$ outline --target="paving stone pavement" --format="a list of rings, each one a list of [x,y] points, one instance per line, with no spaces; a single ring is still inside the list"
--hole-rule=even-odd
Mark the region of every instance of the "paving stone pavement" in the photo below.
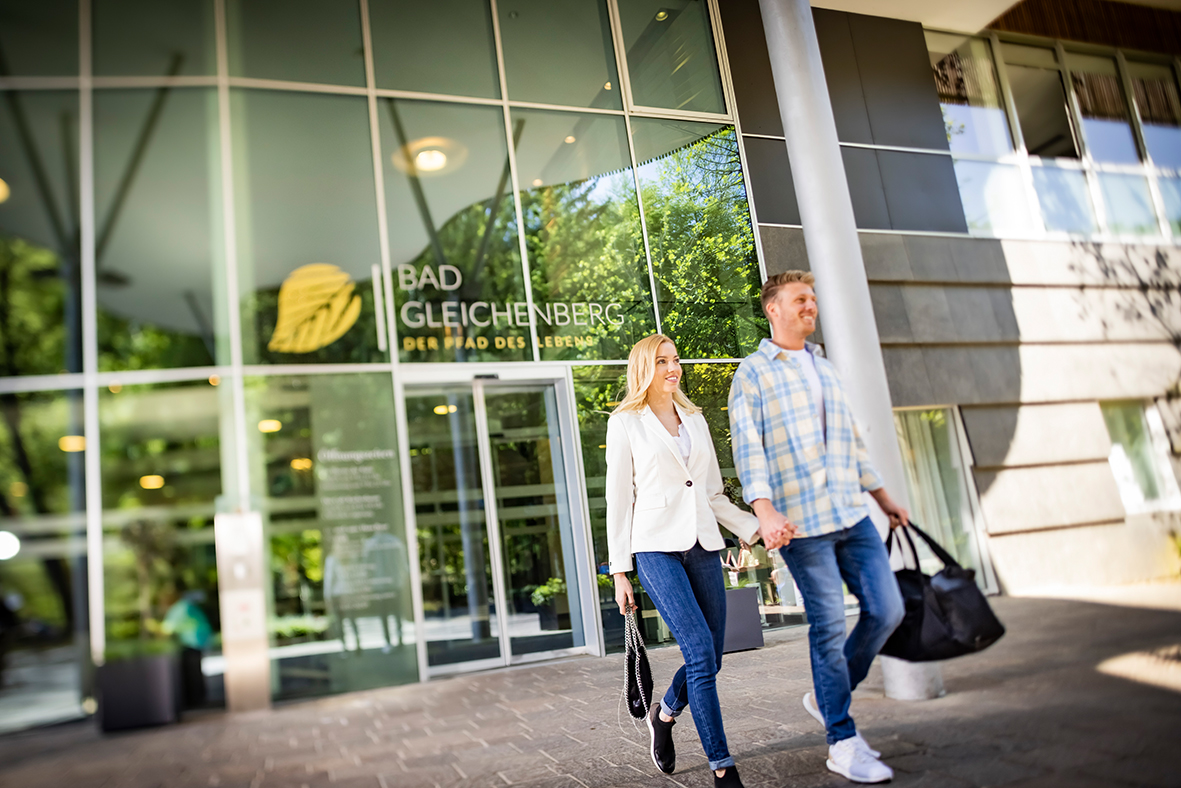
[[[135,788],[233,787],[450,788],[522,786],[529,788],[595,788],[639,786],[706,788],[713,782],[689,717],[677,726],[678,768],[672,777],[657,774],[646,752],[646,730],[632,724],[619,702],[622,658],[581,658],[280,706],[269,712],[233,715],[208,712],[171,727],[103,736],[88,722],[0,737],[0,787]],[[853,711],[861,731],[897,772],[893,785],[910,787],[1181,786],[1181,693],[1107,675],[1095,669],[1103,660],[1126,653],[1181,644],[1181,613],[1058,600],[1001,598],[994,605],[1010,633],[987,652],[944,663],[946,698],[912,704],[884,699],[878,667],[855,693]],[[719,684],[729,742],[749,788],[850,785],[825,769],[824,733],[799,704],[810,683],[806,628],[770,633],[765,648],[727,656]],[[668,679],[680,662],[677,648],[650,651],[657,681]]]

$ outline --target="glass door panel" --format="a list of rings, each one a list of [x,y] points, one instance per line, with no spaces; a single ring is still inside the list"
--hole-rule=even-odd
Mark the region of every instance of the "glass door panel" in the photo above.
[[[483,389],[497,518],[506,591],[505,606],[512,656],[580,647],[586,642],[580,610],[571,507],[554,385],[550,384],[514,386],[479,384]]]
[[[428,667],[502,658],[489,546],[474,405],[470,385],[407,390],[406,405],[419,551]]]

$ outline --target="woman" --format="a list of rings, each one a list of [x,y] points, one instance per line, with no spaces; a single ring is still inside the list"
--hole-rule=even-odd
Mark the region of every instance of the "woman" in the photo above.
[[[675,753],[671,733],[676,717],[689,705],[714,778],[715,788],[741,788],[742,784],[727,747],[716,689],[716,675],[721,665],[726,606],[720,551],[724,546],[718,522],[748,543],[761,534],[770,549],[789,541],[792,528],[785,522],[776,533],[761,533],[757,518],[734,505],[724,493],[720,470],[707,424],[700,410],[680,391],[681,368],[673,341],[657,333],[637,342],[628,356],[627,393],[608,421],[606,501],[609,560],[621,613],[634,608],[634,593],[626,573],[635,567],[646,590],[680,646],[686,663],[678,670],[660,704],[652,704],[647,721],[651,739],[651,754],[656,767],[668,775],[675,770]]]

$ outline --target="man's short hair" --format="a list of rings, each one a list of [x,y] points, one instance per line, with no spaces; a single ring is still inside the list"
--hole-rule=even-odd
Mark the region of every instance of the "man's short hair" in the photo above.
[[[815,286],[815,278],[811,272],[799,270],[791,270],[770,276],[762,286],[760,300],[765,315],[767,306],[776,296],[781,288],[792,283],[801,282],[811,287]]]

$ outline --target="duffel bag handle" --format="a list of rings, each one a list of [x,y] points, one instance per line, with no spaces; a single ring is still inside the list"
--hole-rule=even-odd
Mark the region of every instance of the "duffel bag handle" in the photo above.
[[[896,532],[901,530],[909,546],[918,568],[918,556],[916,547],[910,533],[912,530],[919,535],[935,555],[946,567],[951,566],[960,567],[959,562],[917,525],[908,520],[907,525],[891,530],[887,540],[887,552],[892,554],[897,538]],[[905,564],[905,554],[903,556]]]

